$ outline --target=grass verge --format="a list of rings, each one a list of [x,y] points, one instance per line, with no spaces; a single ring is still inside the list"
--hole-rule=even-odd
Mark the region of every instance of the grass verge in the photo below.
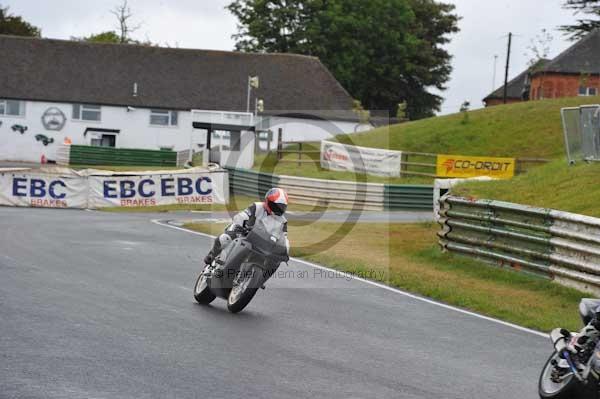
[[[580,325],[577,309],[578,302],[584,294],[576,290],[564,287],[544,279],[482,264],[463,257],[441,253],[433,243],[438,226],[432,223],[422,224],[358,224],[353,227],[332,223],[296,223],[291,220],[289,233],[292,244],[292,255],[348,272],[367,272],[374,271],[373,276],[379,276],[378,280],[395,287],[432,298],[443,302],[537,330],[546,331],[558,326],[577,330]],[[218,234],[225,228],[223,224],[202,224],[186,224],[187,228],[211,234]]]

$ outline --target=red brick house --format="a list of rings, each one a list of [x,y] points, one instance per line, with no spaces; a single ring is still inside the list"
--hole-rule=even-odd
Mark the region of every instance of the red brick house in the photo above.
[[[507,87],[507,104],[524,101],[528,98],[528,92],[529,70],[526,70],[508,82]],[[484,98],[483,101],[486,107],[503,104],[504,86],[503,85]]]
[[[507,98],[507,102],[514,102],[539,99],[584,96],[594,96],[600,94],[600,30],[595,30],[553,59],[522,73],[508,84],[508,90],[511,95]],[[501,104],[504,85],[484,99],[486,106]],[[520,89],[521,97],[517,99],[517,93]]]

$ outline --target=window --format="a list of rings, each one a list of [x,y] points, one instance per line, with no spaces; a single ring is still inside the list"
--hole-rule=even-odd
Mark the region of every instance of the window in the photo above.
[[[230,134],[230,146],[229,146],[231,151],[240,151],[241,137],[241,132],[239,131],[232,131]]]
[[[579,96],[596,96],[597,94],[597,88],[593,87],[587,87],[581,86],[579,89]]]
[[[93,146],[108,147],[115,147],[116,141],[116,136],[111,134],[104,134],[99,137],[93,138],[91,140],[91,145]]]
[[[167,126],[177,126],[178,122],[178,112],[176,111],[160,110],[156,109],[152,109],[150,116],[150,125]]]
[[[22,101],[14,100],[8,100],[0,99],[0,116],[24,116],[24,104]]]
[[[76,120],[97,121],[101,121],[101,108],[99,105],[79,104],[73,104],[72,119]]]

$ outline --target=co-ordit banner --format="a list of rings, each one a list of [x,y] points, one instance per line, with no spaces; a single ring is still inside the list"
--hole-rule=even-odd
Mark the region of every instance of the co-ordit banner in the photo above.
[[[22,173],[4,172],[0,174],[0,205],[15,206],[57,208],[86,208],[87,204],[87,179],[79,176],[70,176]]]
[[[321,167],[325,169],[344,171],[351,171],[378,175],[387,176],[399,176],[401,164],[401,152],[387,150],[347,145],[326,141],[321,141],[320,161]]]
[[[493,178],[508,179],[514,177],[515,165],[515,158],[481,157],[454,155],[447,155],[437,154],[437,160],[436,175],[440,177],[465,178],[484,176],[488,176]]]
[[[227,172],[209,173],[201,174],[186,174],[182,173],[149,175],[126,175],[98,176],[94,175],[89,177],[89,208],[120,206],[125,207],[154,206],[161,205],[184,204],[211,204],[216,203],[223,204],[227,203],[228,195]]]

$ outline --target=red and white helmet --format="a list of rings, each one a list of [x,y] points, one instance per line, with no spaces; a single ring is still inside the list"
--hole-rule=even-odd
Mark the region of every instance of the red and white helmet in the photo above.
[[[265,198],[265,205],[268,211],[280,216],[284,214],[287,208],[288,202],[288,195],[283,189],[279,188],[272,188],[266,193]]]

